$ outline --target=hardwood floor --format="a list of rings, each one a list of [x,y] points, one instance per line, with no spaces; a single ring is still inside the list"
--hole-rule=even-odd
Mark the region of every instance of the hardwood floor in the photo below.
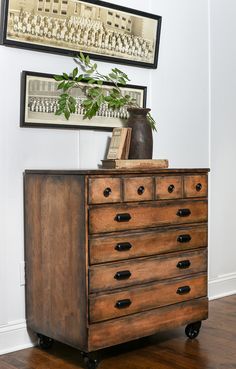
[[[236,369],[236,295],[210,302],[210,318],[204,322],[198,338],[192,341],[186,338],[183,328],[176,329],[134,342],[128,344],[105,350],[102,354],[103,360],[98,369]],[[38,348],[32,348],[0,356],[0,369],[79,369],[84,368],[83,362],[78,351],[62,344],[56,343],[53,348],[48,351],[44,351]]]

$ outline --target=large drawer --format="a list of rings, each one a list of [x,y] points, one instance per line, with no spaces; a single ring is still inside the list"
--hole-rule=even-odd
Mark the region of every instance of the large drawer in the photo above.
[[[134,229],[153,227],[171,224],[181,224],[199,222],[207,222],[207,200],[182,200],[180,201],[154,201],[150,203],[138,204],[131,205],[131,204],[118,205],[96,206],[90,208],[89,213],[89,230],[90,234]]]
[[[90,293],[98,291],[109,290],[131,286],[144,283],[189,275],[195,273],[206,272],[207,268],[207,249],[201,249],[203,250],[181,253],[176,253],[147,258],[141,258],[133,260],[125,261],[118,263],[110,263],[91,266],[89,269],[89,287]]]
[[[134,287],[113,293],[91,296],[89,301],[90,311],[90,321],[91,323],[115,318],[164,306],[206,296],[207,294],[207,276],[206,275],[198,275],[193,277],[170,280],[156,283],[152,283],[144,286]]]
[[[89,346],[89,350],[93,351],[110,346],[126,342],[153,334],[163,330],[172,328],[198,321],[207,319],[208,315],[208,302],[207,298],[201,298],[180,303],[151,310],[140,313],[128,315],[120,318],[94,324],[90,324],[88,328]]]
[[[120,234],[101,236],[91,236],[89,242],[89,256],[90,264],[96,264],[105,262],[121,260],[145,256],[149,256],[157,254],[161,254],[171,252],[192,249],[207,246],[207,225],[201,225],[197,226],[180,227],[171,229],[166,228],[151,230],[144,232],[137,231],[131,232],[123,232]]]

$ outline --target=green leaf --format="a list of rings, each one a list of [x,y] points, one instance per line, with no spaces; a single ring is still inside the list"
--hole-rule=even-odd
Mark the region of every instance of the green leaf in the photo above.
[[[74,69],[72,73],[73,78],[75,78],[77,76],[78,72],[78,67],[74,68]]]
[[[69,78],[68,74],[64,73],[63,74],[64,79],[69,80]]]
[[[70,111],[69,110],[65,110],[64,113],[65,118],[68,120],[70,116]]]
[[[53,77],[56,81],[60,81],[64,80],[64,77],[61,75],[54,75]]]
[[[82,62],[85,62],[85,57],[83,53],[81,52],[80,51],[79,57]]]
[[[92,78],[90,79],[89,79],[87,83],[90,84],[92,84],[96,82],[96,80]]]
[[[64,79],[63,82],[59,83],[57,87],[58,91],[60,89],[63,89],[65,84],[65,83]]]
[[[109,76],[111,79],[117,79],[118,76],[115,74],[114,73],[110,73]]]
[[[88,55],[85,57],[85,61],[88,66],[90,63],[90,59]]]
[[[59,109],[55,112],[55,115],[59,116],[60,115],[63,113],[63,110]]]

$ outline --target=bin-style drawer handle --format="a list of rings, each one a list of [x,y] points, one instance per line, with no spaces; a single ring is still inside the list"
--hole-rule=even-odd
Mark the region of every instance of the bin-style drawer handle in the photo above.
[[[177,216],[182,217],[186,217],[191,215],[191,213],[190,209],[179,209],[177,213]]]
[[[181,295],[188,294],[191,290],[192,289],[188,286],[182,286],[178,288],[176,292],[177,294]]]
[[[119,243],[115,246],[115,250],[120,251],[118,252],[126,251],[130,250],[132,247],[132,246],[129,242],[125,242],[123,243]]]
[[[132,302],[130,299],[124,299],[122,300],[118,300],[115,305],[116,308],[121,309],[125,308],[130,306]]]
[[[177,239],[178,242],[181,243],[186,243],[191,241],[191,236],[188,234],[182,234],[184,235],[179,235]]]
[[[129,270],[125,270],[123,271],[119,271],[115,274],[114,278],[118,280],[122,280],[127,279],[131,277],[131,272]]]
[[[131,219],[131,215],[128,213],[120,213],[122,214],[118,214],[115,216],[115,220],[118,222],[127,222]]]
[[[179,261],[176,266],[178,267],[176,268],[182,269],[186,269],[190,267],[191,263],[189,260],[181,260],[183,261]]]

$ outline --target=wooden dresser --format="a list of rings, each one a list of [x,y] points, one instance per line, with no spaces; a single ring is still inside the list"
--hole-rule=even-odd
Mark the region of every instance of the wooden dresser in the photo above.
[[[50,344],[52,339],[60,341],[86,352],[90,352],[156,333],[162,330],[187,324],[186,333],[192,339],[199,333],[201,321],[208,317],[207,281],[207,221],[208,217],[207,184],[208,169],[164,169],[162,170],[138,170],[46,171],[26,170],[24,177],[26,281],[27,325],[39,334],[42,345]]]

